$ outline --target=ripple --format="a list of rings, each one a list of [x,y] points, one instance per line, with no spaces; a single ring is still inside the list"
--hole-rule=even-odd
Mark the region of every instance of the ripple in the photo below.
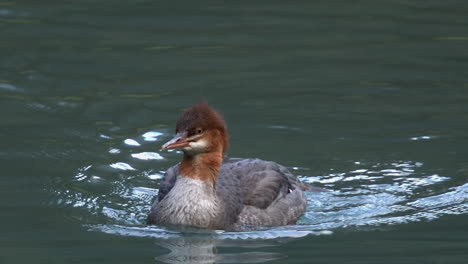
[[[142,145],[135,140],[133,139],[125,139],[124,142],[126,145],[133,146],[140,146]]]
[[[153,180],[159,180],[163,179],[164,175],[163,173],[155,173],[157,174],[153,174],[147,175],[147,177]]]
[[[425,135],[423,136],[411,137],[410,139],[413,141],[428,140],[433,139],[436,137],[434,136]]]
[[[153,152],[141,152],[143,153],[139,153],[131,154],[132,157],[142,160],[162,160],[163,158],[162,156],[157,153]]]
[[[79,168],[77,174],[76,173],[75,178],[77,181],[81,181],[87,179],[87,175],[84,173],[92,167],[92,165],[88,165],[90,166],[85,166],[81,168]]]
[[[0,90],[13,91],[22,91],[22,90],[11,84],[10,83],[0,82]]]
[[[330,230],[357,227],[371,228],[419,221],[436,219],[445,215],[468,213],[468,184],[457,186],[446,186],[452,184],[450,177],[432,173],[424,167],[423,162],[411,161],[398,161],[387,163],[368,164],[366,161],[354,162],[349,171],[335,172],[326,175],[300,176],[301,181],[312,183],[316,186],[324,186],[331,191],[325,192],[307,192],[308,204],[307,211],[297,225],[278,228],[267,228],[260,230],[240,232],[217,232],[209,235],[218,239],[272,239],[280,237],[299,237],[307,235],[329,234]],[[145,226],[145,220],[151,204],[158,191],[158,183],[164,175],[164,171],[155,171],[150,167],[144,169],[145,163],[134,163],[131,158],[128,162],[115,162],[105,166],[97,164],[87,165],[77,169],[73,183],[66,188],[55,188],[56,204],[82,210],[79,215],[87,215],[82,222],[91,230],[119,235],[165,238],[178,237],[188,235],[183,232]],[[139,153],[119,153],[140,160],[158,160],[163,158],[160,154],[153,152],[141,152]],[[309,168],[297,167],[297,172],[312,172]],[[105,170],[108,166],[118,170]]]
[[[116,148],[112,148],[107,151],[111,154],[117,154],[121,153],[121,150]]]
[[[463,208],[468,200],[468,183],[461,186],[451,188],[449,192],[444,193],[437,195],[426,197],[421,198],[415,201],[409,203],[407,204],[422,209],[428,208],[433,209],[444,208],[458,205],[462,205]],[[425,183],[428,184],[430,183]]]
[[[4,8],[0,8],[0,16],[8,16],[14,14],[13,10]]]
[[[135,170],[135,168],[134,168],[130,165],[126,163],[122,162],[118,162],[116,163],[110,164],[109,166],[116,169],[125,170]]]
[[[301,223],[315,228],[332,229],[354,226],[375,226],[400,224],[427,219],[432,220],[448,214],[463,214],[468,213],[468,206],[465,205],[468,200],[467,184],[453,187],[447,192],[438,193],[433,190],[439,185],[451,181],[450,177],[433,174],[426,174],[419,172],[423,166],[421,162],[403,161],[387,164],[375,164],[367,168],[358,168],[348,172],[334,173],[322,176],[301,177],[307,181],[334,187],[335,192],[313,193],[308,195],[309,203],[307,212]],[[358,163],[360,167],[363,163]]]
[[[228,232],[220,230],[213,231],[209,230],[200,230],[186,231],[172,230],[153,226],[147,227],[113,225],[88,225],[89,230],[99,231],[110,234],[115,234],[127,236],[160,238],[164,239],[175,238],[179,238],[188,236],[192,236],[219,239],[249,240],[256,239],[267,239],[290,238],[298,238],[310,235],[331,235],[333,232],[326,230],[317,231],[307,230],[297,230],[293,228],[283,227],[275,228],[271,228],[267,230],[263,230],[239,232]]]
[[[142,135],[145,141],[151,141],[149,142],[156,141],[157,141],[159,137],[163,135],[163,133],[155,131],[151,131],[147,132]]]
[[[269,128],[274,129],[283,130],[300,131],[302,132],[303,130],[302,128],[296,127],[292,127],[281,125],[273,125],[269,126]]]
[[[100,138],[107,139],[111,139],[113,138],[109,136],[104,134],[102,134],[101,133]]]

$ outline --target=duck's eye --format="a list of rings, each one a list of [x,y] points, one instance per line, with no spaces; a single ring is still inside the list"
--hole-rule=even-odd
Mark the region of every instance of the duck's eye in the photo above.
[[[203,132],[202,129],[201,130],[200,128],[196,130],[197,135],[198,134],[201,134]]]

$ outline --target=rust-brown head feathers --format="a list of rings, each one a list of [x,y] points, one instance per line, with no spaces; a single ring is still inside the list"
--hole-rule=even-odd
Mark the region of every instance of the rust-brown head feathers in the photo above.
[[[202,102],[192,107],[185,112],[178,120],[176,124],[176,133],[182,132],[186,131],[189,135],[191,134],[195,134],[197,130],[201,128],[205,131],[210,130],[214,130],[220,133],[221,144],[223,145],[223,153],[225,153],[229,146],[229,137],[226,123],[222,115],[214,109],[207,104],[206,102]]]

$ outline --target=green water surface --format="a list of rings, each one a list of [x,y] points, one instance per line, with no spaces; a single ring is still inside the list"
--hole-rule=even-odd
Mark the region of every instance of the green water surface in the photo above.
[[[446,1],[367,0],[359,1],[156,1],[150,0],[118,1],[90,0],[72,1],[0,0],[0,263],[339,263],[467,263],[468,252],[468,1]],[[262,158],[284,164],[302,180],[332,191],[324,193],[308,193],[308,210],[296,226],[261,230],[247,234],[217,233],[188,234],[145,226],[145,217],[165,170],[180,160],[180,153],[159,151],[161,145],[172,136],[175,122],[183,110],[205,99],[225,115],[231,135],[230,156]]]

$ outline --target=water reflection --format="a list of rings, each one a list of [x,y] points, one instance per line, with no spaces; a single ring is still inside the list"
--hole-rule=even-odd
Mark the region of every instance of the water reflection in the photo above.
[[[198,264],[219,263],[261,263],[286,257],[285,255],[279,253],[264,251],[259,251],[257,248],[269,246],[264,244],[260,246],[256,243],[252,245],[255,249],[249,249],[253,251],[234,253],[220,253],[220,247],[232,247],[239,248],[249,246],[243,241],[231,241],[227,243],[222,243],[225,241],[212,238],[192,237],[184,237],[180,238],[174,238],[157,240],[156,244],[170,250],[170,253],[156,257],[156,260],[166,263],[194,263]]]
[[[153,227],[134,227],[115,225],[90,225],[89,230],[98,231],[110,234],[126,236],[147,237],[154,238],[157,245],[170,250],[170,252],[155,257],[155,260],[167,263],[261,263],[287,257],[285,254],[276,253],[274,247],[277,247],[296,239],[310,235],[328,235],[332,232],[319,232],[292,230],[283,227],[266,230],[260,230],[248,232],[232,232],[197,230],[189,229],[184,231]],[[241,252],[231,253],[223,253],[223,248],[234,248]]]

